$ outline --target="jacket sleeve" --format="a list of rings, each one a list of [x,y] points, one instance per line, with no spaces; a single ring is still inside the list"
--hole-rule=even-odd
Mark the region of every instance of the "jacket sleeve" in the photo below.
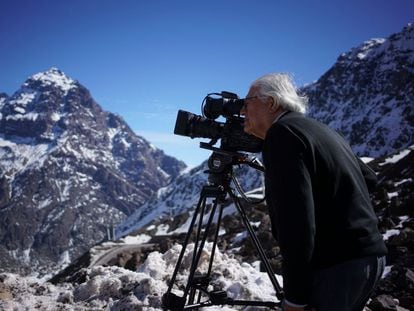
[[[268,132],[265,141],[263,152],[263,157],[265,162],[267,185],[271,189],[266,189],[269,204],[272,226],[277,228],[277,234],[275,238],[279,241],[283,262],[283,282],[286,299],[296,304],[307,304],[310,292],[310,280],[311,260],[314,248],[315,225],[314,208],[311,177],[305,159],[307,150],[303,141],[286,127],[275,124]]]

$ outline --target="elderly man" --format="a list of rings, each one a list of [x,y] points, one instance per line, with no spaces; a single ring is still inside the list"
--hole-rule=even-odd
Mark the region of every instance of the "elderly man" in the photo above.
[[[283,261],[283,275],[285,296],[284,310],[304,310],[314,308],[318,311],[362,310],[368,299],[376,283],[381,277],[385,264],[386,247],[377,228],[377,219],[371,204],[366,181],[368,176],[375,178],[374,174],[354,155],[350,147],[340,135],[323,124],[305,116],[307,98],[299,96],[289,76],[285,74],[271,74],[261,77],[252,83],[241,112],[245,117],[244,131],[264,139],[263,156],[265,171],[266,197],[272,225],[272,233],[279,242]]]

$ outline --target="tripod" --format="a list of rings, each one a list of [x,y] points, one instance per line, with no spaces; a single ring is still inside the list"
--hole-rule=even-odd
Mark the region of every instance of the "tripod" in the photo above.
[[[252,227],[242,206],[239,198],[230,187],[233,165],[240,164],[248,164],[254,168],[263,170],[263,167],[253,163],[246,162],[244,156],[238,153],[230,153],[216,150],[210,157],[208,162],[209,172],[208,180],[209,184],[204,186],[201,191],[199,201],[197,205],[172,276],[167,291],[162,298],[162,302],[164,310],[171,310],[175,311],[196,309],[209,306],[219,305],[260,306],[275,309],[281,304],[273,301],[237,300],[228,297],[226,292],[222,290],[218,290],[208,291],[214,258],[224,206],[223,204],[227,195],[233,200],[236,207],[258,253],[266,271],[275,290],[277,298],[281,301],[283,298],[283,292],[266,257],[265,253]],[[172,290],[188,244],[197,222],[198,217],[198,227],[196,231],[193,254],[187,282],[185,287],[183,296],[181,297],[171,292]],[[212,249],[209,261],[207,272],[203,274],[196,272],[207,238],[211,230],[213,219],[217,213],[217,225],[214,233]],[[207,199],[213,199],[213,205],[210,212],[207,211],[206,204]],[[207,223],[203,226],[203,220],[207,219]]]

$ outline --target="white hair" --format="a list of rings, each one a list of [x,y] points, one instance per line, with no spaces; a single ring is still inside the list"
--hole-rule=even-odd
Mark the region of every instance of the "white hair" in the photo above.
[[[298,94],[292,78],[288,74],[282,73],[274,73],[265,75],[259,78],[252,83],[251,87],[258,87],[260,95],[269,96],[273,98],[276,103],[281,105],[284,110],[293,111],[302,113],[306,113],[308,101],[308,99],[306,96],[302,96]]]

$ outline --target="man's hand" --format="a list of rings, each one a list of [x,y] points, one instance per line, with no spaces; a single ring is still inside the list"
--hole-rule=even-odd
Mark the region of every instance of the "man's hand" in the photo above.
[[[316,311],[316,309],[314,308],[304,307],[298,306],[293,304],[288,301],[284,300],[282,306],[282,310],[285,311]]]

